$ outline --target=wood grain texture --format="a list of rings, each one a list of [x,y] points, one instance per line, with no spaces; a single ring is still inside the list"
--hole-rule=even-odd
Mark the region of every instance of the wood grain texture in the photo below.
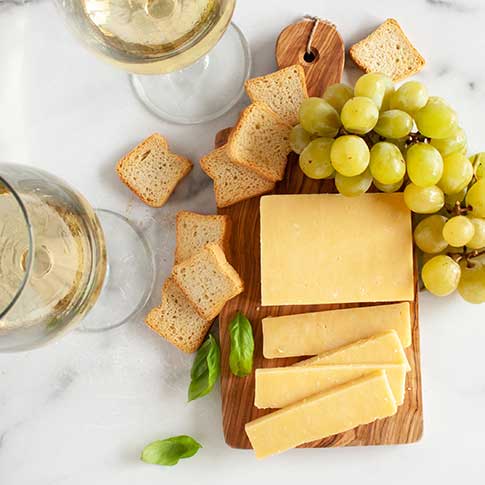
[[[295,358],[264,360],[262,353],[262,319],[267,316],[276,316],[355,306],[362,304],[270,307],[261,307],[260,276],[260,253],[259,196],[219,210],[220,214],[228,214],[232,217],[233,229],[231,244],[232,263],[245,282],[245,292],[226,304],[219,318],[222,361],[222,407],[224,435],[227,443],[234,448],[251,448],[244,430],[245,423],[268,413],[272,410],[259,410],[254,407],[254,373],[246,378],[238,378],[231,374],[229,367],[230,342],[228,328],[237,311],[242,311],[252,322],[255,340],[254,369],[264,367],[277,367],[289,365],[301,359]],[[411,304],[413,345],[406,352],[412,368],[407,377],[406,399],[395,416],[318,441],[307,444],[303,447],[327,447],[411,443],[420,439],[423,427],[420,363],[418,312],[418,284],[415,276],[415,290],[416,298]],[[318,53],[315,63],[308,63],[302,60],[312,23],[306,21],[287,27],[279,36],[276,53],[278,67],[285,67],[298,62],[305,68],[310,95],[320,95],[326,85],[340,81],[344,63],[344,48],[340,36],[334,28],[325,24],[320,24],[313,45]],[[319,181],[309,179],[299,170],[297,156],[290,154],[285,178],[275,186],[274,193],[285,194],[310,193],[335,193],[334,181]],[[216,138],[216,147],[225,144],[231,128],[219,132]]]
[[[306,62],[305,55],[308,41],[313,25],[313,21],[302,21],[287,27],[281,32],[277,40],[276,49],[276,61],[279,68],[298,64],[302,65],[305,71],[309,96],[321,96],[326,86],[341,81],[345,60],[345,49],[343,41],[337,30],[330,24],[323,21],[318,24],[314,34],[311,46],[311,51],[315,58],[312,62]]]

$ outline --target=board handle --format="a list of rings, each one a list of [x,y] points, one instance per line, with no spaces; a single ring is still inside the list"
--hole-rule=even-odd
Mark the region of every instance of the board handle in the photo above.
[[[315,17],[305,17],[305,19],[287,27],[280,33],[276,45],[276,61],[279,69],[297,64],[301,65],[305,71],[309,96],[321,96],[328,85],[340,82],[342,76],[345,60],[345,49],[343,41],[335,26],[329,22]]]

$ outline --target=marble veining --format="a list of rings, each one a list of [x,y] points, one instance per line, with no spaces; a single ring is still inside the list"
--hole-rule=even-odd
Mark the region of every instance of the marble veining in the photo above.
[[[78,376],[78,372],[71,368],[67,368],[57,377],[56,381],[57,381],[55,386],[48,396],[48,401],[58,399],[70,388],[75,381]]]
[[[433,6],[442,7],[458,13],[463,13],[474,12],[480,8],[476,5],[468,5],[470,4],[464,1],[460,2],[452,0],[426,0],[427,3]]]
[[[451,71],[452,73],[452,69],[450,66],[446,66],[446,65],[441,67],[437,70],[436,74],[438,77],[442,77],[447,76]]]

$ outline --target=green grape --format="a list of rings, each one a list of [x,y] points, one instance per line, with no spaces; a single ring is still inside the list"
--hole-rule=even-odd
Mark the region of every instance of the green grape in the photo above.
[[[431,97],[423,108],[414,113],[414,118],[420,133],[427,137],[438,139],[450,137],[457,128],[457,116],[453,109],[446,104],[439,98]]]
[[[467,247],[474,249],[481,249],[485,247],[485,220],[480,218],[469,218],[474,227],[474,234],[471,240],[467,243]]]
[[[311,140],[311,135],[306,131],[304,129],[300,123],[292,128],[289,138],[290,146],[293,152],[300,155],[305,148],[310,142]]]
[[[419,249],[428,254],[436,254],[442,252],[447,248],[448,244],[443,237],[443,228],[447,220],[446,217],[439,215],[433,215],[423,219],[416,227],[414,231],[414,239]]]
[[[332,138],[322,138],[313,139],[302,152],[299,158],[299,164],[301,169],[305,175],[313,179],[323,179],[329,177],[333,172],[333,167],[330,160],[330,155],[331,147],[334,141]]]
[[[397,139],[390,138],[386,138],[384,141],[391,143],[397,146],[403,155],[404,157],[407,152],[408,148],[407,144],[408,138],[409,137],[406,137]]]
[[[485,267],[476,263],[473,267],[468,268],[465,263],[461,265],[461,278],[458,287],[458,291],[464,300],[470,303],[475,304],[485,303]]]
[[[401,180],[393,184],[383,184],[376,180],[372,181],[377,189],[381,191],[386,193],[390,193],[397,192],[401,187],[405,179],[401,179]]]
[[[467,148],[467,140],[466,135],[464,131],[461,127],[457,127],[453,134],[449,137],[441,139],[431,139],[431,145],[438,149],[442,156],[445,157],[454,153],[466,154]]]
[[[425,85],[416,81],[409,81],[400,86],[390,99],[390,108],[404,111],[410,114],[412,114],[425,106],[428,100],[428,92]]]
[[[444,205],[444,195],[441,189],[436,186],[432,186],[423,188],[411,183],[406,186],[404,193],[404,199],[407,206],[412,212],[423,214],[431,214],[439,211]]]
[[[311,97],[303,100],[303,101],[300,107],[299,116],[300,122],[302,126],[307,132],[324,137],[332,137],[336,136],[341,125],[339,115],[335,109],[326,101],[320,98],[315,97]]]
[[[426,187],[436,185],[442,177],[443,171],[443,160],[438,150],[429,144],[423,143],[416,143],[407,149],[406,160],[408,174],[411,181],[415,184],[421,187]]]
[[[476,183],[472,185],[468,192],[466,196],[466,204],[472,208],[471,215],[475,217],[485,217],[485,179],[479,179]]]
[[[370,163],[369,165],[371,174],[377,182],[387,185],[395,184],[402,180],[406,171],[406,166],[401,151],[394,145],[387,142],[379,142],[374,145],[370,151]]]
[[[374,128],[378,120],[379,112],[377,107],[371,99],[364,97],[354,97],[345,103],[341,112],[341,121],[345,129],[350,132],[361,135],[368,133]]]
[[[372,73],[365,74],[360,77],[355,84],[354,89],[354,95],[356,96],[369,98],[374,102],[378,109],[380,110],[386,97],[388,98],[394,90],[393,82],[384,74],[372,72]]]
[[[452,258],[446,255],[435,256],[425,263],[422,269],[422,279],[425,286],[432,294],[439,296],[445,296],[451,294],[458,286],[460,280],[461,270],[459,264],[455,262]]]
[[[464,200],[467,192],[467,188],[465,188],[459,192],[455,194],[445,194],[445,205],[447,209],[452,209],[456,206],[457,202],[460,202],[460,205]]]
[[[331,85],[326,88],[322,96],[329,104],[333,106],[338,113],[340,113],[345,103],[354,96],[352,87],[342,83],[337,83]]]
[[[444,98],[437,96],[431,96],[428,98],[428,102],[437,104],[441,104],[447,107],[451,108],[451,106]]]
[[[403,111],[397,110],[382,111],[377,122],[373,130],[383,137],[397,139],[405,137],[411,132],[414,124],[413,120],[410,115]]]
[[[460,215],[451,218],[446,222],[443,228],[443,237],[450,246],[459,247],[467,245],[474,235],[475,231],[474,225],[468,217]]]
[[[447,194],[454,194],[459,192],[468,186],[473,177],[473,166],[466,156],[459,153],[455,153],[443,158],[443,174],[438,184],[439,187]]]
[[[386,85],[382,76],[378,73],[368,73],[361,76],[356,82],[354,88],[354,95],[361,97],[366,97],[371,99],[380,110],[385,93],[386,89]]]
[[[370,187],[372,183],[372,176],[368,169],[361,174],[351,177],[347,177],[337,173],[335,177],[335,184],[338,192],[345,196],[352,197],[361,195],[367,192]]]
[[[391,78],[387,75],[381,74],[383,80],[385,85],[385,92],[384,96],[380,110],[385,111],[390,109],[390,101],[395,91],[395,87],[393,82]]]
[[[368,147],[364,140],[358,136],[350,135],[346,135],[340,137],[335,140],[332,146],[330,155],[332,164],[336,171],[342,175],[350,177],[363,173],[369,165],[370,155]]]
[[[474,169],[474,174],[477,179],[481,179],[485,177],[485,152],[481,152],[474,155],[469,158],[472,165]]]

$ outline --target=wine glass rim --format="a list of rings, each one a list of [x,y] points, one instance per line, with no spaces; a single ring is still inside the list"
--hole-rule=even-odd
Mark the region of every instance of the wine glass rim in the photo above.
[[[168,53],[142,58],[135,56],[128,61],[134,65],[143,65],[166,60],[184,53],[192,48],[199,43],[212,32],[214,25],[208,25],[194,37],[174,49]],[[235,1],[227,0],[223,0],[226,10],[222,10],[225,14],[221,15],[221,19],[225,19],[224,32],[230,23],[235,11],[236,3]],[[61,14],[66,15],[62,0],[55,0],[55,5],[61,12]],[[82,0],[73,0],[74,4],[79,7],[83,8],[83,4]],[[126,51],[122,53],[126,56]]]
[[[15,294],[9,304],[4,308],[0,310],[0,319],[5,316],[18,300],[24,289],[30,276],[33,260],[33,240],[34,242],[32,225],[26,208],[20,196],[13,187],[4,177],[0,175],[0,182],[10,193],[17,203],[23,216],[27,230],[29,247],[26,262],[24,275]]]

